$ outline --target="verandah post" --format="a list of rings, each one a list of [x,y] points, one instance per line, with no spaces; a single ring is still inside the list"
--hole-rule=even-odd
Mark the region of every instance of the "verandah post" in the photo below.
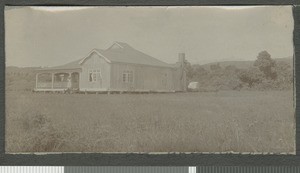
[[[69,74],[69,75],[68,79],[69,77],[68,81],[68,87],[67,85],[68,89],[71,89],[72,87],[72,81],[73,83],[72,78],[72,72],[67,73]]]

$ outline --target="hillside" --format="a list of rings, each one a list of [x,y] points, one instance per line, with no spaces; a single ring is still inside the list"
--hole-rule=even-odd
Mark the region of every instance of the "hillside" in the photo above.
[[[21,67],[9,66],[7,67],[6,68],[6,91],[30,91],[34,88],[35,82],[35,70],[40,68],[38,67]]]
[[[270,71],[264,71],[257,67],[253,67],[254,61],[227,61],[211,63],[202,65],[193,64],[188,68],[187,76],[189,81],[194,81],[199,83],[199,87],[203,90],[239,90],[243,89],[260,90],[284,90],[291,89],[293,85],[293,57],[288,57],[284,58],[280,58],[274,59],[276,63],[271,67]]]
[[[34,73],[35,70],[40,69],[40,67],[21,67],[11,66],[7,66],[6,69],[6,73],[9,73],[7,74],[12,73]]]
[[[225,67],[231,65],[233,65],[240,69],[246,69],[252,66],[253,66],[254,61],[222,61],[218,62],[211,63],[205,64],[200,66],[204,67],[207,71],[210,67],[210,65],[216,64],[220,63],[218,64],[222,67]],[[280,58],[274,58],[275,61],[280,62],[285,62],[292,66],[293,62],[293,58],[291,55],[290,57]]]

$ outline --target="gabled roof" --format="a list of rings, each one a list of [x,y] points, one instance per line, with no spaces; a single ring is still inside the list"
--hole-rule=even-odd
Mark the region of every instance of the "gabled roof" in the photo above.
[[[146,54],[135,49],[126,43],[120,42],[116,42],[106,50],[100,49],[94,49],[89,53],[87,57],[74,61],[71,62],[63,65],[51,67],[47,67],[40,70],[70,69],[74,69],[81,68],[81,64],[88,58],[91,53],[95,52],[106,59],[109,63],[125,63],[134,64],[145,65],[161,67],[173,67],[173,65],[169,64],[166,63]]]
[[[135,64],[146,65],[164,67],[171,67],[171,65],[166,63],[146,54],[131,47],[131,46],[126,43],[119,42],[115,42],[111,47],[105,50],[99,49],[95,49],[95,50],[113,63],[126,63]],[[116,48],[117,45],[120,48]]]

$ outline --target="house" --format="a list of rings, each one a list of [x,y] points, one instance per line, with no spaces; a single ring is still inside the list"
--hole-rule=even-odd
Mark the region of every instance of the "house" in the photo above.
[[[34,91],[64,91],[68,89],[82,91],[91,91],[95,92],[100,91],[114,91],[121,92],[125,91],[138,92],[165,92],[186,91],[186,73],[184,69],[185,57],[184,53],[180,53],[178,62],[175,64],[168,64],[139,51],[135,49],[126,43],[116,42],[106,50],[98,49],[93,49],[87,56],[75,61],[60,66],[48,67],[37,70],[36,77],[36,86]]]

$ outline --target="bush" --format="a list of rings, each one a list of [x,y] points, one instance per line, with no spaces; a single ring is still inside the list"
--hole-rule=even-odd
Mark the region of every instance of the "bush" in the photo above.
[[[22,123],[22,127],[24,131],[26,131],[27,136],[22,136],[22,148],[26,151],[46,152],[52,151],[56,151],[65,144],[64,140],[65,136],[63,136],[62,132],[55,128],[47,115],[39,112],[33,111],[32,110],[31,115],[28,115],[29,112],[25,113],[22,117],[26,117],[21,121]],[[32,144],[30,145],[27,144]]]
[[[222,90],[284,90],[288,90],[293,88],[293,70],[292,66],[288,63],[284,61],[276,61],[272,59],[270,54],[267,51],[263,51],[258,54],[257,59],[254,63],[252,67],[244,69],[240,69],[233,65],[229,65],[223,68],[218,62],[207,67],[199,65],[191,65],[188,69],[188,82],[199,82],[199,87],[201,91]]]
[[[241,71],[239,74],[239,78],[241,82],[246,83],[247,83],[249,88],[252,88],[253,86],[258,84],[261,83],[264,77],[263,73],[257,68],[249,68],[249,69]]]

